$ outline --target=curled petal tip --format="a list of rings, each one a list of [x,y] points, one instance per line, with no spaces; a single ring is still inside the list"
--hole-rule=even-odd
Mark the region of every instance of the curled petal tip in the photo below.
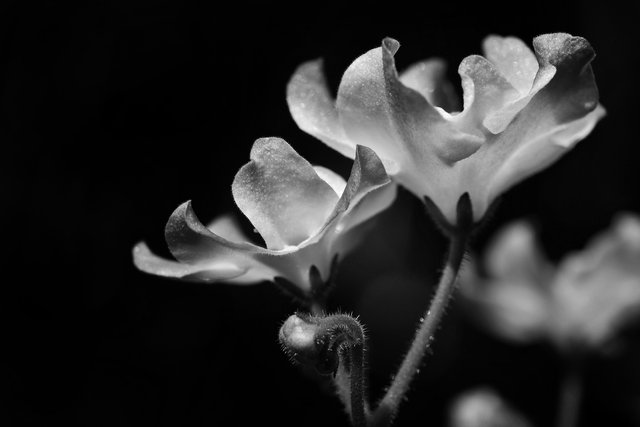
[[[382,47],[387,50],[393,55],[397,52],[400,46],[400,44],[397,40],[390,37],[387,37],[383,39],[382,43]]]

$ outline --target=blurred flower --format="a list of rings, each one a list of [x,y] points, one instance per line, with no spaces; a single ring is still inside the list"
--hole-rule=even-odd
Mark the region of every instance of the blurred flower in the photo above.
[[[277,138],[266,138],[255,141],[250,155],[251,161],[240,169],[233,182],[232,191],[236,204],[251,222],[266,244],[266,248],[251,243],[234,220],[228,216],[221,217],[206,227],[198,220],[189,201],[178,207],[170,217],[165,230],[165,237],[171,252],[178,262],[161,258],[151,253],[145,243],[139,243],[133,250],[135,264],[140,270],[162,276],[194,281],[248,284],[282,277],[305,292],[311,291],[313,271],[327,281],[335,255],[343,256],[356,244],[359,233],[354,228],[390,205],[395,195],[395,186],[391,184],[382,164],[373,151],[365,147],[358,147],[354,164],[348,181],[328,169],[313,166],[294,151],[284,140]]]
[[[324,77],[320,60],[305,63],[298,68],[289,83],[287,98],[292,115],[299,127],[346,156],[354,157],[356,144],[370,146],[380,156],[389,174],[419,197],[429,197],[451,224],[455,224],[456,203],[465,192],[470,193],[475,219],[480,220],[493,200],[516,183],[548,166],[589,133],[605,112],[598,104],[598,93],[590,64],[595,54],[586,39],[561,33],[537,36],[533,42],[535,54],[518,38],[491,36],[484,40],[485,57],[474,55],[465,58],[459,67],[463,91],[463,108],[460,112],[452,85],[445,78],[445,63],[434,58],[411,66],[398,76],[393,58],[400,44],[391,38],[384,39],[380,48],[373,49],[356,59],[343,74],[335,101],[331,96]]]
[[[555,269],[544,257],[537,246],[532,228],[528,223],[520,222],[511,225],[501,232],[490,246],[485,261],[488,279],[480,279],[470,267],[462,273],[462,294],[476,306],[489,329],[508,339],[520,341],[529,341],[542,338],[549,339],[562,349],[574,350],[587,347],[596,348],[610,340],[618,329],[633,316],[640,314],[640,218],[628,214],[618,218],[612,229],[598,236],[581,252],[567,256]]]
[[[456,399],[451,408],[450,413],[450,427],[529,427],[530,425],[523,416],[517,413],[506,404],[503,399],[494,392],[487,389],[479,389],[464,393]]]

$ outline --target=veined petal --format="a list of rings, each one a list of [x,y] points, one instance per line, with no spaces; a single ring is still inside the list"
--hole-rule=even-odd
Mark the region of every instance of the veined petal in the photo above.
[[[344,155],[353,158],[355,154],[355,145],[346,136],[339,121],[334,99],[330,94],[322,68],[322,60],[316,60],[302,64],[294,73],[287,86],[287,102],[294,121],[304,131],[319,139],[332,148]]]
[[[446,79],[446,62],[440,59],[429,59],[412,65],[400,74],[399,78],[400,82],[409,88],[414,90],[421,94],[432,106],[439,107],[448,112],[460,111],[460,104],[453,85]]]
[[[277,138],[264,138],[256,141],[251,151],[251,161],[240,169],[235,178],[232,187],[233,196],[239,208],[247,217],[265,240],[268,249],[278,250],[297,245],[316,233],[325,223],[336,204],[338,197],[329,184],[319,177],[311,165],[294,151],[284,140]]]

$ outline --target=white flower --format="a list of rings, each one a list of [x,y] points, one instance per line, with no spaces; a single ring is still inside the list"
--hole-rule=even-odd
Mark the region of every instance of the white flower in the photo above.
[[[195,281],[249,284],[283,277],[304,292],[311,292],[313,270],[323,280],[327,280],[335,255],[343,256],[354,246],[360,233],[354,228],[390,205],[395,195],[395,186],[391,184],[382,164],[373,151],[365,147],[358,147],[354,164],[348,182],[328,169],[312,166],[292,149],[284,140],[277,138],[264,138],[256,141],[251,151],[251,161],[240,169],[233,182],[232,191],[236,203],[265,241],[266,248],[252,244],[232,218],[227,216],[217,219],[206,228],[198,219],[188,201],[175,210],[167,223],[165,235],[170,251],[179,262],[160,258],[151,253],[143,242],[134,247],[134,263],[140,270],[162,276]]]
[[[450,427],[529,427],[530,425],[523,416],[515,411],[499,396],[491,390],[487,389],[478,389],[461,394],[454,402],[450,411]]]
[[[434,59],[415,64],[398,76],[393,59],[399,45],[397,41],[386,38],[381,47],[369,51],[354,61],[343,74],[336,100],[332,98],[323,75],[321,61],[308,62],[299,67],[289,83],[287,98],[292,115],[299,127],[346,156],[353,157],[357,144],[372,147],[382,160],[389,174],[419,197],[429,197],[451,224],[455,224],[456,203],[465,192],[469,192],[476,221],[480,220],[493,200],[516,183],[548,166],[589,133],[604,114],[604,109],[598,105],[598,94],[590,64],[595,54],[586,39],[556,32],[536,37],[533,42],[535,54],[518,38],[491,36],[484,41],[485,57],[474,55],[464,58],[459,68],[463,91],[463,109],[459,113],[451,84],[445,80],[445,63]]]
[[[626,215],[619,218],[611,230],[598,236],[581,252],[567,256],[557,267],[552,266],[541,253],[537,246],[532,228],[528,223],[522,222],[512,224],[499,234],[489,249],[486,259],[487,280],[476,277],[471,269],[462,274],[462,292],[479,311],[487,326],[496,333],[509,339],[520,341],[529,341],[537,339],[549,339],[562,349],[596,348],[609,341],[620,327],[631,318],[640,314],[640,219],[634,216]]]

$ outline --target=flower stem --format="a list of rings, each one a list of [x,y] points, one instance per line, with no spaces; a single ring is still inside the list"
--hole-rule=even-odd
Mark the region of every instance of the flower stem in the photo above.
[[[568,369],[562,381],[559,398],[560,398],[557,423],[557,427],[576,427],[578,423],[579,410],[582,398],[583,390],[583,379],[581,366],[574,362]]]
[[[364,364],[364,343],[353,345],[350,349],[350,355],[351,373],[350,380],[351,396],[350,396],[352,424],[355,427],[366,427],[367,423],[365,412],[365,393]]]
[[[434,334],[440,322],[455,287],[456,280],[464,255],[468,234],[465,230],[451,236],[448,258],[435,294],[420,326],[415,335],[413,342],[389,388],[372,416],[372,426],[380,427],[390,425],[407,391],[412,380],[418,371],[425,354],[430,347],[434,338]]]

